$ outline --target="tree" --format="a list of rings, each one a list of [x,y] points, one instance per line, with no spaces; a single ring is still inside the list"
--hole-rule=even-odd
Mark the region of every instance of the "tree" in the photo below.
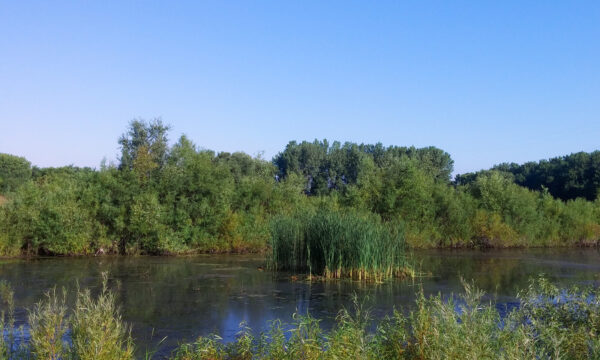
[[[556,198],[567,200],[581,197],[591,201],[595,200],[600,193],[600,151],[595,151],[591,153],[580,152],[537,162],[527,162],[521,165],[514,163],[503,163],[495,166],[490,170],[483,170],[479,172],[460,175],[456,177],[455,183],[459,185],[466,185],[472,183],[480,176],[492,171],[498,171],[514,175],[514,183],[539,192],[546,187],[550,194]]]
[[[120,169],[127,169],[134,170],[141,175],[149,176],[152,171],[163,167],[167,161],[168,151],[168,141],[167,134],[171,127],[163,124],[161,119],[155,119],[149,122],[140,119],[136,119],[130,122],[128,132],[122,135],[119,141],[121,148]]]
[[[32,172],[30,162],[23,157],[20,157],[8,154],[0,153],[0,193],[4,193],[13,191],[20,185],[31,178]]]
[[[311,195],[323,195],[335,191],[347,191],[347,186],[356,184],[361,170],[360,167],[365,157],[371,158],[378,168],[386,169],[400,161],[410,160],[427,176],[438,182],[448,184],[453,170],[453,161],[449,154],[440,149],[433,147],[420,148],[391,146],[386,148],[381,144],[358,144],[347,142],[342,145],[336,141],[331,146],[327,140],[320,141],[316,140],[312,143],[304,141],[300,143],[293,141],[288,144],[283,152],[279,153],[272,161],[279,169],[279,175],[284,178],[293,173],[305,176],[307,183],[306,192]]]

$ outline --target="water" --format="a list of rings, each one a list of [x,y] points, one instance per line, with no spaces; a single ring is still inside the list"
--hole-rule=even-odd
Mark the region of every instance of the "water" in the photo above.
[[[344,280],[308,283],[293,280],[290,273],[275,274],[261,269],[265,259],[254,255],[232,256],[152,257],[53,258],[29,260],[0,260],[0,280],[9,280],[15,291],[18,324],[24,324],[27,315],[25,310],[39,300],[45,291],[54,286],[74,289],[76,285],[98,289],[102,272],[108,271],[110,275],[110,287],[117,292],[124,319],[132,325],[137,347],[142,354],[146,348],[154,349],[160,340],[166,337],[159,347],[159,355],[166,355],[179,343],[193,340],[198,336],[216,332],[226,340],[234,339],[242,320],[257,331],[265,329],[269,320],[279,318],[289,323],[294,312],[307,313],[321,319],[322,328],[331,328],[339,308],[351,306],[353,293],[372,309],[374,317],[382,317],[395,309],[408,309],[414,304],[415,292],[422,288],[427,295],[441,293],[446,296],[462,291],[461,277],[474,283],[487,292],[501,310],[515,305],[515,293],[527,285],[530,278],[542,273],[559,285],[596,283],[600,278],[600,252],[595,249],[532,249],[528,250],[492,250],[488,251],[454,250],[420,251],[413,254],[413,260],[422,276],[414,281],[390,281],[383,284],[368,284]]]

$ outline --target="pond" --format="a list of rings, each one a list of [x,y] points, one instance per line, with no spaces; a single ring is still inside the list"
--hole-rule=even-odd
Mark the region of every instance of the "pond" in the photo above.
[[[382,317],[394,310],[410,308],[418,291],[422,288],[427,295],[441,293],[446,296],[462,291],[461,278],[470,281],[490,294],[489,299],[494,301],[499,309],[515,306],[515,293],[527,286],[529,279],[543,273],[558,285],[597,283],[600,279],[600,252],[595,249],[518,249],[481,251],[471,250],[451,250],[417,251],[412,254],[412,260],[421,276],[414,280],[396,280],[378,284],[372,284],[342,280],[310,283],[296,280],[290,273],[274,273],[262,270],[264,258],[254,255],[211,255],[187,257],[107,257],[85,258],[46,258],[30,260],[0,260],[0,280],[7,280],[14,289],[18,324],[23,324],[28,316],[24,308],[29,308],[42,297],[45,291],[55,286],[73,289],[77,286],[99,289],[102,272],[109,271],[111,288],[117,292],[124,319],[133,326],[133,333],[139,352],[156,348],[161,339],[166,338],[160,345],[158,355],[165,355],[182,342],[194,340],[198,336],[216,332],[227,341],[234,338],[242,321],[257,331],[265,329],[269,320],[278,318],[290,323],[293,312],[308,313],[322,320],[321,325],[326,329],[331,327],[339,308],[351,306],[354,293],[370,309],[375,317]]]

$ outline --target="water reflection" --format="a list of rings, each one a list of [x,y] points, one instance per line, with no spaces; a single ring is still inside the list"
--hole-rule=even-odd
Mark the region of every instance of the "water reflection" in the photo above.
[[[378,318],[390,313],[394,308],[408,308],[413,304],[416,292],[422,287],[426,294],[441,293],[445,295],[461,291],[460,277],[472,281],[496,300],[499,308],[514,306],[514,296],[517,290],[525,287],[531,277],[543,273],[558,284],[578,283],[596,281],[600,272],[600,255],[596,249],[536,249],[532,250],[470,251],[425,251],[413,253],[413,261],[424,276],[414,281],[393,281],[382,284],[366,284],[352,281],[304,282],[290,281],[290,274],[275,274],[257,269],[265,262],[260,256],[223,256],[110,258],[60,258],[13,261],[6,261],[0,264],[0,279],[9,281],[15,289],[16,302],[20,307],[17,314],[20,325],[24,322],[26,314],[22,307],[29,307],[39,300],[45,291],[54,286],[73,289],[77,284],[97,291],[102,271],[110,272],[110,287],[117,292],[125,320],[133,324],[133,334],[141,351],[167,336],[160,353],[166,353],[180,342],[192,340],[199,335],[216,332],[228,340],[234,338],[242,321],[258,331],[265,329],[268,320],[279,318],[290,322],[292,312],[309,313],[321,319],[324,328],[330,328],[336,315],[341,306],[349,307],[355,292]]]

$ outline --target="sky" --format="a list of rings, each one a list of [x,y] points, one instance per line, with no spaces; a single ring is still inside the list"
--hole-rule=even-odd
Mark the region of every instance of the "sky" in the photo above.
[[[220,151],[240,151],[270,159],[290,141],[322,139],[407,146],[436,146],[450,153],[455,162],[455,174],[478,170],[503,162],[522,162],[600,149],[600,1],[110,1],[0,1],[0,152],[24,156],[36,166],[99,166],[102,159],[117,161],[119,152],[117,141],[132,119],[160,118],[172,127],[170,141],[185,133],[198,147]]]

